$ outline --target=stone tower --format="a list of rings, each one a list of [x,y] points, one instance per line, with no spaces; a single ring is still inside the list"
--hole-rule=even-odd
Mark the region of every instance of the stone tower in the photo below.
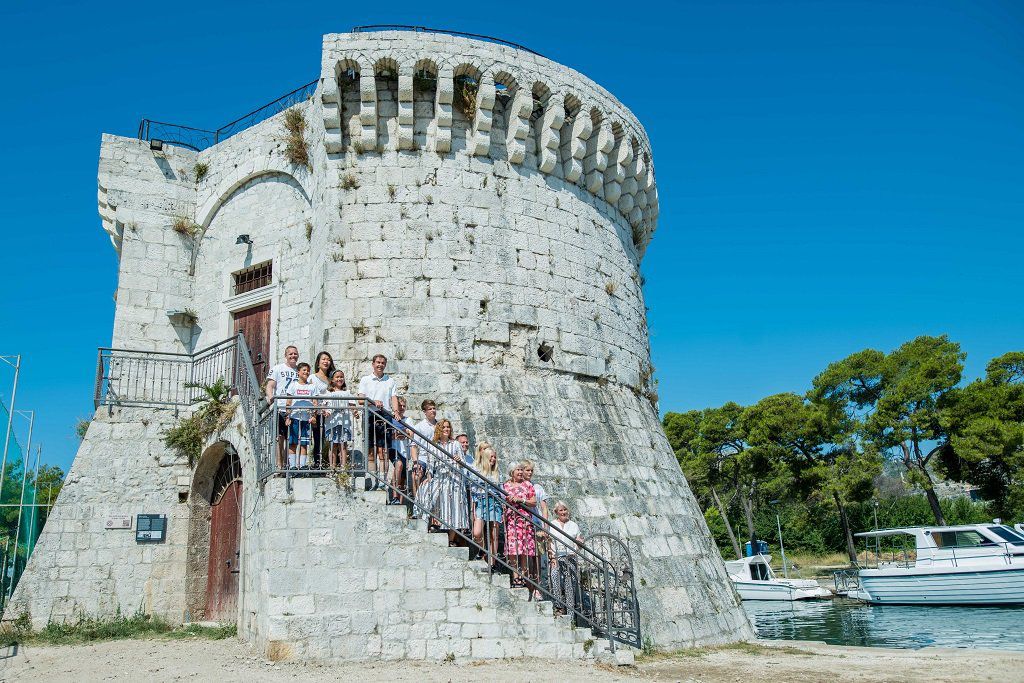
[[[495,445],[503,464],[527,457],[539,463],[537,476],[555,499],[566,499],[585,532],[613,532],[627,541],[634,559],[644,635],[663,648],[750,638],[750,627],[657,417],[639,266],[658,219],[658,197],[648,136],[629,110],[588,77],[524,49],[443,34],[397,31],[325,35],[316,94],[294,108],[303,115],[305,164],[296,162],[280,113],[198,152],[168,143],[157,153],[147,141],[104,135],[99,170],[99,212],[121,261],[112,347],[187,354],[244,330],[254,340],[255,363],[277,362],[283,345],[297,343],[305,360],[326,349],[351,379],[366,372],[371,355],[384,353],[412,408],[432,397],[460,431]],[[14,602],[39,624],[76,613],[146,610],[176,621],[210,617],[202,596],[210,518],[208,496],[228,457],[239,459],[244,487],[239,630],[277,656],[350,657],[494,656],[537,652],[569,656],[575,649],[534,650],[528,645],[476,646],[442,612],[446,603],[423,605],[401,647],[357,634],[377,632],[385,585],[433,603],[413,562],[399,580],[348,568],[372,593],[349,605],[344,586],[292,566],[353,561],[340,539],[361,531],[362,504],[309,480],[287,494],[276,479],[257,484],[244,429],[230,429],[212,442],[194,469],[163,447],[159,430],[175,418],[167,408],[99,410]],[[105,516],[166,513],[167,543],[147,547],[103,527]],[[500,616],[502,601],[471,581],[468,574],[447,587],[492,602]],[[346,610],[373,605],[358,629]],[[414,632],[425,614],[439,623],[426,635]],[[266,279],[241,292],[236,285],[254,274]],[[322,636],[336,626],[344,636]]]

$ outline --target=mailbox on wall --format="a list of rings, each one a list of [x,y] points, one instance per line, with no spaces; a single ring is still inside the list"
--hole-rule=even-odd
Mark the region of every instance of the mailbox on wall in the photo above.
[[[163,543],[166,539],[167,520],[166,515],[160,514],[138,514],[136,520],[136,539],[137,543]]]

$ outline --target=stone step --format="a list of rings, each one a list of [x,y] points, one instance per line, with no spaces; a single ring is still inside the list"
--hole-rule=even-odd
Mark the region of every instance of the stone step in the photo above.
[[[462,560],[466,563],[465,581],[467,586],[472,577],[487,577],[491,585],[499,589],[508,590],[520,603],[519,609],[522,623],[539,639],[536,646],[549,656],[566,656],[589,643],[587,649],[593,648],[595,639],[590,628],[576,628],[570,615],[554,615],[554,604],[549,600],[534,601],[530,597],[532,590],[524,587],[511,588],[511,576],[502,572],[491,572],[488,563],[481,559],[471,561],[468,547],[449,547],[447,532],[427,532],[428,524],[426,518],[409,518],[406,505],[386,505],[387,495],[384,490],[364,491],[364,477],[357,477],[354,483],[354,496],[384,510],[384,514],[402,525],[404,531],[415,534],[420,540],[440,549],[444,555]],[[616,659],[623,659],[626,655],[619,655]],[[501,651],[499,646],[494,653]]]

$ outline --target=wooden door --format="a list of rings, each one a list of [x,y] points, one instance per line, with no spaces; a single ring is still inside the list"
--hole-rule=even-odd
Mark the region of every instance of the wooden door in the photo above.
[[[245,338],[251,354],[257,382],[262,382],[266,377],[269,370],[270,319],[271,305],[270,302],[234,313],[234,333],[242,332]]]
[[[211,505],[210,542],[206,610],[206,620],[234,623],[237,618],[240,566],[241,511],[242,505],[242,482],[236,479],[225,487],[221,496]]]

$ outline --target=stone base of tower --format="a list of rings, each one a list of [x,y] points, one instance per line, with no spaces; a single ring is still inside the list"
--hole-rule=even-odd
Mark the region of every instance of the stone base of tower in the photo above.
[[[384,492],[352,492],[327,479],[294,479],[290,493],[283,479],[269,480],[252,515],[251,543],[246,560],[246,593],[255,597],[242,619],[241,637],[251,640],[270,659],[350,660],[377,659],[487,659],[509,657],[586,658],[595,656],[607,643],[596,640],[588,628],[574,628],[569,617],[553,615],[551,602],[529,602],[526,588],[510,588],[508,575],[489,575],[483,562],[469,562],[467,548],[449,548],[446,534],[427,534],[424,520],[407,520],[405,507],[384,505]]]
[[[27,613],[34,628],[41,628],[52,622],[73,622],[83,617],[108,618],[142,612],[177,624],[190,619],[185,608],[185,564],[189,507],[178,502],[188,490],[193,476],[184,459],[168,451],[160,434],[177,419],[173,410],[145,408],[115,409],[112,415],[104,408],[97,410],[17,588],[2,617],[10,621]],[[164,543],[140,543],[136,541],[135,520],[137,514],[166,515],[168,533]],[[117,526],[124,519],[129,520],[130,528]]]

